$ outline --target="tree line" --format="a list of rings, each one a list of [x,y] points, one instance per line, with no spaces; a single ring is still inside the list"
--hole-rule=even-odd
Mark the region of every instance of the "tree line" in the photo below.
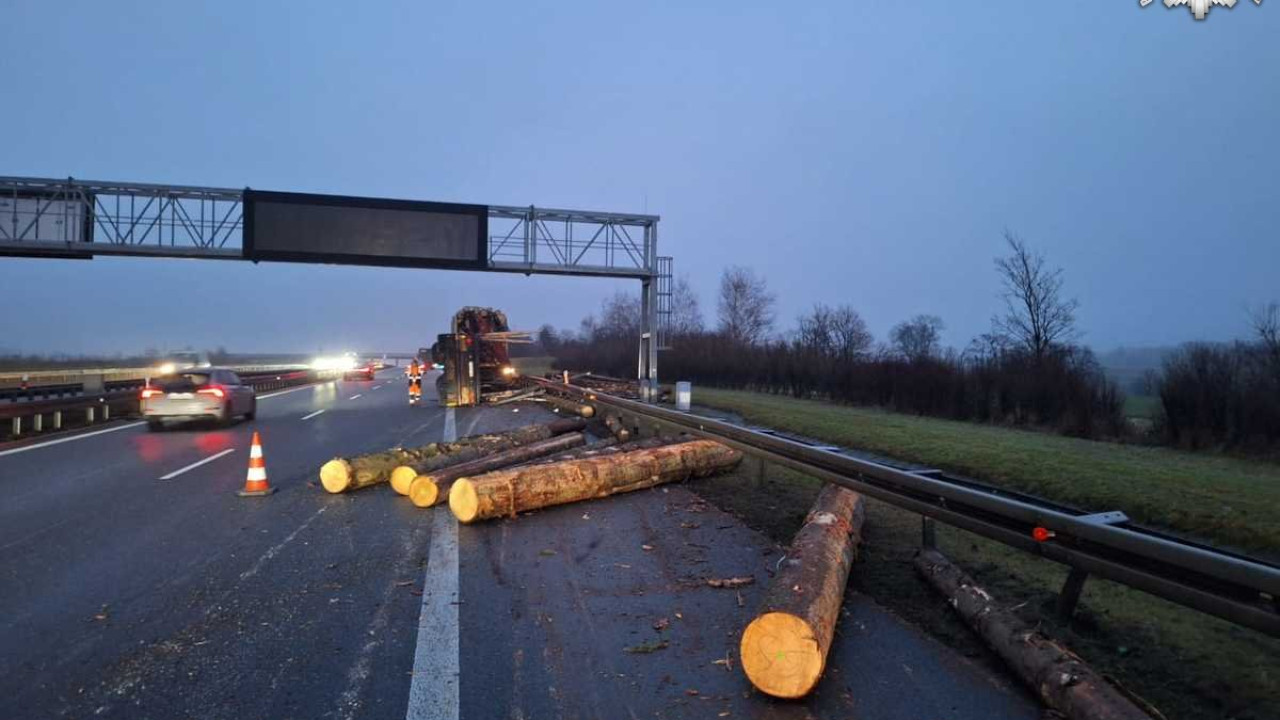
[[[1161,404],[1151,430],[1140,436],[1124,417],[1124,392],[1108,378],[1091,350],[1077,342],[1077,301],[1064,293],[1064,275],[1016,234],[1004,233],[1005,254],[993,260],[1004,309],[991,319],[990,330],[974,338],[962,351],[942,346],[944,323],[938,315],[920,314],[894,325],[884,342],[878,342],[855,307],[817,304],[783,334],[777,332],[776,297],[763,277],[746,267],[725,268],[717,291],[714,326],[705,323],[698,299],[686,278],[675,281],[670,328],[672,349],[662,352],[663,375],[714,387],[742,389],[882,408],[921,415],[1047,429],[1078,437],[1150,440],[1188,448],[1273,447],[1280,445],[1280,310],[1275,303],[1252,315],[1257,339],[1228,345],[1190,344],[1171,356],[1146,382]],[[542,327],[537,340],[561,368],[633,376],[637,363],[640,299],[620,292],[605,301],[599,313],[587,316],[575,331]]]

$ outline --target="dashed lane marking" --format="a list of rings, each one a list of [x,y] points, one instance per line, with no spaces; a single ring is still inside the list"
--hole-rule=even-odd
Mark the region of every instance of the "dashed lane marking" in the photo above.
[[[220,452],[165,475],[159,478],[161,480],[170,480],[184,473],[229,454],[235,452],[235,448],[229,448]]]
[[[325,409],[320,409],[302,417],[301,420],[305,421],[315,417],[325,412]]]

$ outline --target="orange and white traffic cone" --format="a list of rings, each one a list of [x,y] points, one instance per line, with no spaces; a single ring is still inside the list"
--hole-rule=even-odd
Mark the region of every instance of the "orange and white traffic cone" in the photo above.
[[[263,453],[259,434],[256,430],[253,434],[245,488],[237,493],[242,497],[252,497],[269,495],[275,492],[275,488],[270,487],[268,482]]]

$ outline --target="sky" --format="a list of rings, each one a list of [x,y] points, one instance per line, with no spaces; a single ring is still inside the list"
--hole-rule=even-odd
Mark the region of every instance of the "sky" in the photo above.
[[[1079,300],[1080,341],[1098,348],[1230,339],[1246,333],[1246,309],[1280,297],[1280,2],[1242,2],[1196,23],[1187,9],[1131,1],[851,2],[329,2],[108,3],[11,0],[0,13],[0,175],[82,178],[660,214],[659,248],[692,283],[713,322],[718,275],[730,263],[762,273],[776,295],[780,331],[817,302],[853,305],[881,340],[895,323],[920,312],[943,317],[946,343],[960,347],[986,329],[1001,303],[993,261],[1009,228],[1064,270],[1066,294]],[[20,352],[123,353],[190,346],[244,351],[403,350],[427,346],[459,306],[474,304],[504,308],[514,328],[571,327],[615,291],[639,292],[638,282],[445,271],[157,259],[43,260],[0,258],[0,349]]]

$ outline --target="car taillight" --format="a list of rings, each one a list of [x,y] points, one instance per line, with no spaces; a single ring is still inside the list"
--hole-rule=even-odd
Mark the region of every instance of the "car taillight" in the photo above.
[[[218,386],[212,386],[197,390],[197,394],[210,395],[220,399],[225,397],[225,392],[223,388]]]
[[[146,399],[164,395],[164,391],[156,388],[146,387],[141,391],[140,395],[141,399]]]

